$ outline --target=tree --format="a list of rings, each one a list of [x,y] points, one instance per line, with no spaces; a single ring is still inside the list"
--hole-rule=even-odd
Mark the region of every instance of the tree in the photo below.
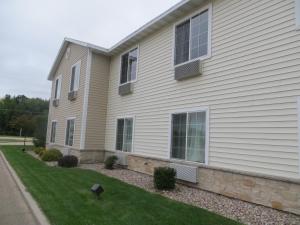
[[[0,135],[19,135],[21,127],[23,131],[23,135],[33,136],[35,130],[38,126],[36,124],[39,120],[36,118],[42,115],[47,115],[48,113],[49,101],[38,98],[28,98],[24,95],[14,96],[7,95],[3,98],[0,98]],[[47,118],[43,117],[46,122],[47,124]]]
[[[38,147],[45,147],[46,141],[47,123],[47,114],[43,114],[45,115],[37,116],[35,119],[34,140],[33,138],[33,141],[35,146]]]

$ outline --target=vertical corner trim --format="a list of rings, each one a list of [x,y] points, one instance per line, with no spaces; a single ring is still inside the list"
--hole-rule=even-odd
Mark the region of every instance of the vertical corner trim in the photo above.
[[[300,96],[298,96],[297,99],[297,112],[298,116],[297,114],[298,122],[297,120],[298,128],[298,167],[299,177],[300,175]]]
[[[81,131],[80,144],[80,150],[84,150],[85,148],[86,131],[87,121],[88,104],[89,98],[90,83],[91,71],[92,56],[92,52],[91,49],[88,49],[87,61],[86,72],[85,82],[84,91],[84,99],[82,113]]]
[[[300,30],[300,0],[295,0],[295,13],[296,25],[296,29],[299,30]]]

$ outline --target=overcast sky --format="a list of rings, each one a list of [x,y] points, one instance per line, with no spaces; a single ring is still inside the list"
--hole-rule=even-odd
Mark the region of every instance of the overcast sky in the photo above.
[[[119,0],[27,0],[0,0],[0,98],[7,94],[16,95],[23,94],[29,97],[33,97],[50,98],[50,82],[46,80],[48,73],[64,37],[68,37],[92,43],[106,48],[110,47],[135,30],[177,3],[180,0],[129,0],[125,1]]]

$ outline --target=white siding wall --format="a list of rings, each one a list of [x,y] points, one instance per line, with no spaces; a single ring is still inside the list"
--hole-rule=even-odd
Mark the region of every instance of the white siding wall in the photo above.
[[[122,97],[118,95],[118,91],[120,64],[120,56],[112,57],[108,96],[108,102],[105,146],[106,150],[114,150],[115,140],[116,117],[126,115],[135,115],[134,153],[142,155],[169,158],[169,114],[180,109],[208,106],[210,110],[210,126],[209,165],[214,166],[288,177],[298,177],[298,167],[297,112],[297,96],[300,96],[300,32],[295,30],[294,0],[256,0],[250,1],[242,0],[214,0],[213,5],[212,38],[212,57],[203,62],[203,75],[189,80],[177,82],[173,77],[174,72],[172,55],[173,41],[173,24],[167,26],[139,43],[140,56],[139,61],[138,80],[135,85],[133,94]]]
[[[104,150],[105,134],[106,115],[107,107],[107,99],[108,81],[110,62],[109,58],[104,56],[97,55],[94,53],[92,54],[91,73],[88,105],[87,122],[86,139],[85,148],[88,150]]]
[[[53,107],[51,102],[50,104],[48,120],[47,139],[47,143],[48,145],[50,140],[51,126],[51,120],[57,120],[56,135],[56,141],[55,145],[64,146],[65,144],[65,139],[66,119],[69,117],[76,117],[75,124],[74,142],[73,147],[75,149],[79,149],[80,147],[81,128],[83,100],[84,100],[84,89],[85,79],[87,60],[87,48],[82,47],[74,44],[70,44],[70,56],[67,60],[65,56],[62,59],[53,79],[52,84],[52,92],[51,101],[52,101],[54,97],[55,80],[57,76],[62,75],[62,81],[60,98],[58,107]],[[78,98],[74,101],[68,101],[68,94],[70,86],[71,72],[71,66],[79,61],[81,59],[80,77],[78,93]]]

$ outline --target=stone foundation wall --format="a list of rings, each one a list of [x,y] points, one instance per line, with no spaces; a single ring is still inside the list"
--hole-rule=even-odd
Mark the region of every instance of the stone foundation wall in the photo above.
[[[59,150],[65,155],[73,155],[77,156],[81,164],[82,163],[97,163],[102,162],[104,161],[105,151],[103,150],[87,150],[89,149],[81,150],[75,149],[63,146],[57,145],[47,145],[46,149],[54,148]]]
[[[205,190],[231,197],[258,204],[289,212],[300,215],[300,180],[296,180],[277,177],[265,176],[259,174],[245,173],[238,171],[228,170],[203,166],[198,166],[198,183],[195,187]],[[170,162],[167,160],[163,160],[132,155],[128,155],[128,169],[152,175],[155,167],[168,166]],[[191,186],[195,186],[195,184],[191,184]]]

